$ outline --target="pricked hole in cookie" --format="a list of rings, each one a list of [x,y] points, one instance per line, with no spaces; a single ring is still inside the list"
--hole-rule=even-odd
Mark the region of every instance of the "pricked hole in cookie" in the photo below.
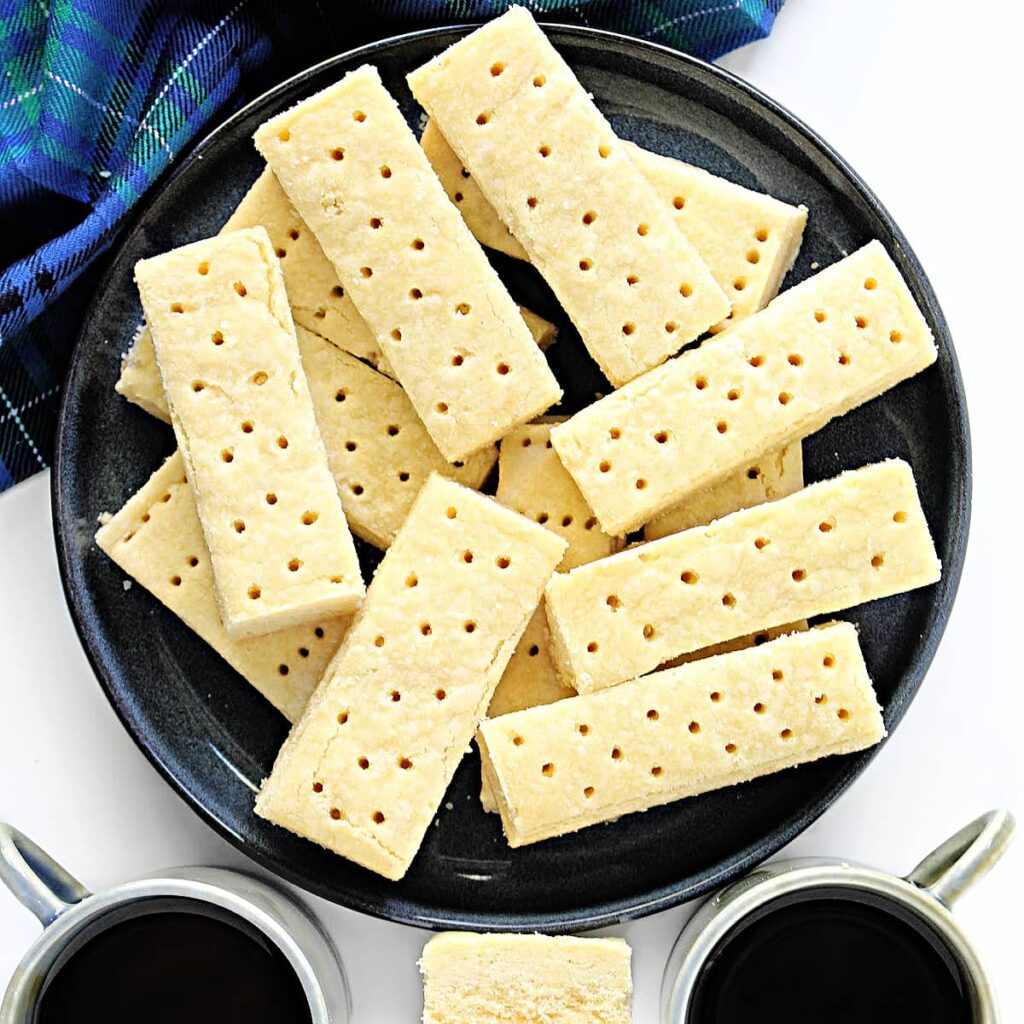
[[[455,519],[457,516],[457,511],[455,507],[449,507],[446,512],[446,517],[449,519]]]
[[[902,336],[901,332],[897,330],[890,331],[889,339],[892,344],[899,344],[902,340]]]
[[[851,361],[850,357],[846,352],[841,352],[838,358],[838,363],[843,366],[849,365]]]
[[[778,397],[779,404],[786,405],[791,401],[792,397],[791,393],[785,392],[781,392]]]
[[[337,808],[330,808],[329,814],[332,820],[340,820],[341,816],[341,811]]]
[[[827,668],[832,668],[835,664],[835,659],[834,655],[830,654],[826,654],[823,658],[823,666]]]
[[[764,361],[764,357],[760,355],[754,355],[748,359],[748,364],[754,368],[758,368],[763,365]]]
[[[171,303],[170,309],[171,313],[180,314],[184,313],[184,307],[182,303],[178,302]]]
[[[240,297],[245,297],[247,294],[247,289],[243,282],[234,282],[233,288]]]
[[[389,166],[384,165],[380,167],[380,174],[383,179],[388,179],[392,176],[392,172]]]
[[[632,287],[639,283],[639,278],[636,274],[627,275],[626,280],[627,284]]]
[[[772,677],[773,681],[777,682],[781,682],[784,678],[784,672],[780,669],[774,669],[772,672]]]
[[[820,705],[827,703],[828,699],[827,694],[822,693],[814,698],[815,704]]]
[[[335,392],[335,401],[341,403],[339,402],[344,402],[347,396],[347,390],[342,388]]]
[[[842,720],[847,720],[850,718],[851,714],[849,710],[845,708],[841,708],[837,710],[837,717]]]
[[[596,653],[599,649],[597,641],[591,641],[587,646],[588,653]]]
[[[323,639],[325,635],[324,627],[317,626],[314,630],[314,636],[318,639]]]
[[[664,330],[668,333],[674,333],[678,328],[678,324],[673,321],[669,321],[664,324]]]
[[[764,714],[767,710],[765,705],[761,702],[756,702],[753,707],[753,711],[758,714]]]
[[[478,126],[483,126],[487,124],[490,120],[490,114],[486,112],[481,112],[483,113],[478,114],[475,120]]]
[[[694,385],[697,390],[703,390],[707,388],[708,384],[707,378],[701,375],[694,380]]]
[[[323,790],[323,784],[319,782],[314,782],[312,785],[313,792],[317,793],[321,793]]]
[[[241,423],[240,428],[244,434],[248,434],[252,433],[254,429],[254,423],[248,420]]]
[[[686,203],[685,197],[681,196],[677,196],[673,198],[673,207],[677,210],[681,210],[685,207]]]
[[[384,647],[386,640],[383,635],[377,635],[374,640],[374,645],[379,648]],[[393,701],[395,696],[392,696]]]
[[[476,623],[471,620],[464,622],[464,631],[468,634],[472,634],[476,629]]]
[[[819,523],[818,528],[820,532],[825,533],[831,532],[834,527],[834,521],[826,520]]]
[[[645,639],[652,640],[656,634],[655,628],[650,624],[645,624],[642,631]]]
[[[691,297],[693,293],[693,289],[691,285],[687,283],[682,283],[678,289],[681,296],[685,298]]]
[[[435,698],[439,701],[444,701],[447,696],[446,691],[442,688],[440,688],[435,691]]]
[[[589,734],[590,728],[588,724],[582,723],[577,725],[577,731],[581,734],[579,735],[585,736]]]
[[[732,286],[734,290],[739,291],[743,291],[746,286],[746,279],[741,277],[734,280]]]
[[[344,149],[340,147],[330,149],[329,154],[332,160],[341,162],[344,158]]]
[[[512,741],[515,746],[522,746],[525,742],[523,737],[517,734],[512,737]]]
[[[681,581],[688,585],[694,585],[699,581],[699,576],[694,570],[686,570],[681,573],[680,578]]]
[[[585,530],[590,531],[594,529],[597,525],[597,521],[595,517],[589,517],[586,521],[584,525]]]
[[[544,86],[546,82],[546,77],[543,75],[539,75],[533,78],[533,86],[539,88]]]
[[[767,228],[761,227],[756,230],[755,237],[759,242],[764,242],[768,240],[769,232]]]
[[[467,564],[473,563],[474,556],[472,551],[467,549],[462,554],[462,560]]]
[[[309,649],[305,647],[300,647],[297,651],[300,657],[304,658],[308,658],[310,653]]]
[[[413,762],[407,757],[401,757],[397,762],[400,769],[405,770],[410,770],[413,766]]]
[[[410,588],[418,586],[418,577],[414,574],[410,574],[406,579],[406,586]]]
[[[656,709],[650,709],[646,713],[647,720],[656,721],[660,718],[659,713]]]
[[[737,751],[737,744],[730,742],[725,745],[725,751],[729,754],[735,754]]]
[[[297,572],[301,567],[303,563],[300,559],[296,558],[291,558],[288,563],[288,568],[290,572]]]
[[[716,429],[719,434],[724,434],[728,431],[728,426],[727,422],[723,420],[719,420],[716,424]]]
[[[364,112],[360,110],[353,111],[353,119],[357,122],[361,123],[366,122],[367,116]]]
[[[278,667],[278,671],[281,676],[287,676],[290,670],[287,664],[282,663]]]
[[[232,525],[236,533],[243,533],[246,528],[245,522],[240,519],[235,519]]]
[[[369,220],[369,226],[374,230],[379,230],[382,226],[383,223],[381,218],[374,216]]]
[[[251,600],[258,600],[261,596],[261,588],[257,585],[254,584],[249,587],[247,592],[248,596]]]
[[[610,471],[612,467],[610,461],[604,460],[599,465],[599,469],[601,473],[606,473]]]
[[[319,512],[308,510],[301,515],[301,521],[303,525],[312,525],[317,521]]]
[[[545,144],[539,147],[538,150],[539,155],[543,158],[549,157],[551,153],[551,147]]]
[[[597,218],[597,213],[591,210],[583,214],[582,223],[588,226],[592,224]]]
[[[420,633],[424,636],[428,636],[432,634],[432,626],[428,623],[423,623],[420,627]]]
[[[760,259],[760,255],[759,251],[755,249],[752,249],[747,252],[746,258],[748,263],[755,265],[759,263]]]
[[[280,259],[284,259],[287,255],[287,250],[281,247],[275,248],[275,255]]]
[[[404,483],[409,481],[411,475],[408,471],[399,471],[398,476],[399,480]]]
[[[656,432],[653,436],[657,443],[662,444],[667,443],[669,436],[668,432],[664,430]]]
[[[646,236],[649,232],[649,225],[645,223],[640,223],[637,227],[636,231],[639,236]]]
[[[203,261],[198,265],[197,270],[200,275],[204,276],[209,273],[210,265],[208,261]]]
[[[278,134],[278,140],[283,143],[289,142],[290,138],[290,131],[287,129],[282,129]]]
[[[359,767],[363,770],[369,769],[370,765],[369,758],[363,756],[358,759],[357,763]]]
[[[827,313],[821,309],[817,309],[814,313],[814,318],[816,322],[821,323],[825,322],[827,318]]]
[[[223,333],[219,331],[216,331],[211,334],[211,342],[216,346],[222,345],[224,342],[224,337]]]
[[[461,191],[458,191],[454,194],[453,198],[456,203],[461,203],[465,197]]]
[[[641,490],[645,489],[647,485],[647,481],[643,478],[639,478],[635,483],[635,487],[637,490]]]
[[[500,76],[505,69],[506,66],[504,62],[496,62],[490,66],[490,74],[494,77]]]
[[[539,646],[535,644],[531,645],[527,652],[529,657],[537,657],[540,652]]]
[[[872,277],[868,277],[864,282],[863,286],[865,290],[873,290],[877,288],[877,280]]]
[[[803,582],[807,576],[806,570],[799,568],[792,571],[791,575],[793,580],[796,582]]]
[[[782,740],[787,741],[793,738],[793,731],[789,728],[785,728],[780,731],[779,736]]]
[[[606,144],[600,144],[598,147],[598,153],[601,159],[606,159],[610,156],[611,152],[611,148]]]
[[[364,266],[360,268],[360,273],[363,278],[367,279],[373,276],[373,272],[372,267]]]
[[[736,605],[736,600],[734,596],[730,593],[725,593],[722,598],[722,602],[723,606],[731,608]]]
[[[505,569],[509,567],[510,563],[510,558],[506,556],[498,556],[495,561],[498,568],[501,569]]]
[[[868,322],[866,318],[859,315],[855,317],[855,323],[858,329],[864,329],[868,326]]]
[[[715,691],[708,696],[712,703],[717,703],[721,701],[722,697],[721,692]]]
[[[396,703],[401,702],[401,693],[397,690],[392,690],[389,694],[389,698],[391,702]],[[383,638],[380,638],[382,643],[376,646],[383,646]]]
[[[451,359],[451,365],[455,367],[463,365],[464,361],[464,357],[460,354],[455,354]]]
[[[730,389],[727,393],[727,399],[730,401],[737,401],[741,396],[740,390],[736,389]]]
[[[344,582],[344,577],[341,575],[333,575],[329,577],[329,582],[333,584],[340,584]]]
[[[358,483],[353,483],[350,488],[352,493],[358,496],[364,494],[364,488],[362,484]]]
[[[803,357],[799,354],[795,353],[791,353],[787,358],[788,363],[797,368],[803,364]]]
[[[193,568],[197,567],[199,563],[199,559],[195,555],[188,557],[188,565]]]
[[[170,582],[172,586],[180,586],[182,582],[182,578],[178,575],[175,575],[170,578]]]
[[[761,474],[761,471],[759,467],[754,466],[748,468],[746,474],[747,478],[751,480],[755,480],[759,478]]]
[[[145,523],[149,522],[151,518],[150,513],[146,512],[141,517],[141,522]]]
[[[502,362],[497,365],[496,369],[498,374],[503,376],[509,374],[511,370],[510,364]]]
[[[650,770],[650,774],[655,777],[659,777],[663,774],[663,770],[662,766],[653,766]]]
[[[423,293],[421,289],[413,287],[409,292],[409,298],[415,301],[422,299]]]
[[[770,543],[769,539],[762,537],[757,537],[754,542],[755,546],[758,550],[762,550]]]
[[[438,402],[435,406],[436,412],[440,414],[447,414],[449,407],[447,403],[443,402]]]
[[[569,527],[573,521],[573,517],[570,515],[564,515],[561,521],[561,525],[564,527]]]
[[[541,769],[542,774],[547,777],[552,777],[555,772],[555,768],[554,764],[549,762],[544,764]]]
[[[688,730],[690,733],[695,735],[700,733],[701,729],[700,723],[694,720],[689,723]],[[716,690],[710,696],[711,701],[716,703],[720,701],[721,695]]]
[[[289,230],[288,235],[291,240],[296,240],[300,237],[300,233],[298,229],[294,228]]]
[[[542,525],[546,524],[549,520],[549,514],[546,512],[541,512],[537,518],[537,522]]]
[[[635,325],[631,322],[627,322],[622,325],[622,333],[627,336],[632,335],[636,329]]]
[[[372,819],[374,823],[379,825],[384,823],[386,819],[384,814],[379,810],[373,811]]]
[[[583,794],[585,798],[590,799],[594,794],[595,790],[593,786],[588,786],[583,789]]]
[[[617,761],[622,759],[622,752],[620,748],[616,746],[612,748],[611,753],[611,758]]]
[[[894,523],[899,523],[901,524],[907,522],[907,514],[903,511],[898,511],[893,514],[892,519]]]
[[[356,442],[350,440],[345,442],[345,448],[348,452],[352,452],[356,451],[358,446]]]
[[[221,455],[222,461],[226,463],[232,463],[234,458],[233,451],[231,448],[222,450]]]
[[[592,269],[593,263],[591,259],[584,258],[579,261],[578,266],[581,271],[586,272]]]
[[[882,567],[884,563],[884,554],[878,553],[872,557],[871,562],[872,567],[878,569]]]
[[[538,199],[533,196],[527,197],[527,204],[528,208],[533,209],[537,207],[538,203]]]
[[[196,380],[192,384],[192,389],[194,393],[199,393],[205,389],[205,382]]]

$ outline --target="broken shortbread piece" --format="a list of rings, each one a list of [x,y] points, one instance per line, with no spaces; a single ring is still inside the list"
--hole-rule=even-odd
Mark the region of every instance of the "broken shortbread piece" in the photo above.
[[[663,671],[592,694],[483,722],[478,740],[488,753],[487,773],[498,799],[504,830],[511,846],[518,847],[689,796],[736,784],[825,756],[853,752],[875,744],[884,736],[884,725],[852,624],[837,623],[793,634],[759,646]]]
[[[481,485],[495,462],[496,452],[493,447],[484,448],[455,467],[444,459],[417,416],[403,389],[393,380],[311,332],[296,329],[303,363],[332,472],[343,498],[347,518],[353,533],[380,548],[388,548],[430,472],[437,472],[473,489]]]
[[[807,217],[807,208],[793,206],[736,184],[680,160],[662,156],[626,142],[627,152],[708,266],[718,284],[731,298],[733,311],[721,327],[757,312],[777,294],[783,279],[798,254]],[[428,120],[420,142],[451,200],[458,205],[464,219],[481,244],[515,258],[527,260],[527,254],[499,218],[466,168],[448,144],[433,120]]]
[[[424,981],[423,1024],[514,1024],[520,1022],[551,1024],[628,1024],[632,1019],[631,949],[623,939],[517,934],[480,934],[447,931],[436,935],[425,944],[419,965]]]
[[[328,619],[316,625],[295,626],[262,636],[236,640],[229,638],[221,620],[208,553],[180,454],[176,451],[96,534],[97,544],[115,563],[148,590],[208,644],[292,722],[297,718],[342,639],[350,621],[348,617]]]
[[[551,431],[554,447],[607,532],[619,534],[635,529],[691,495],[754,463],[766,451],[776,450],[823,427],[825,423],[876,396],[935,362],[937,351],[930,331],[903,279],[880,243],[876,241],[779,296],[764,310],[580,412]]]
[[[736,512],[715,522],[635,547],[552,578],[544,598],[560,673],[582,694],[647,673],[671,658],[731,638],[814,615],[826,614],[936,582],[941,571],[908,463],[892,460],[845,473],[768,504]]]
[[[514,7],[505,15],[484,25],[408,76],[410,87],[492,206],[552,288],[607,378],[618,386],[657,365],[730,313],[730,302],[695,249],[690,244],[593,101],[524,7]]]
[[[176,434],[211,559],[219,604],[228,635],[238,639],[355,611],[363,593],[359,564],[316,423],[278,263],[265,229],[255,228],[217,236],[138,263],[135,272]]]
[[[260,126],[254,140],[291,200],[313,231],[436,444],[449,461],[457,461],[497,440],[517,424],[529,420],[559,400],[562,392],[510,296],[443,190],[393,98],[386,91],[375,68],[365,66],[346,75],[340,82]]]
[[[425,484],[399,533],[378,568],[362,608],[339,651],[281,751],[256,803],[257,814],[393,880],[404,876],[484,713],[508,659],[539,601],[543,586],[564,553],[565,541],[486,497],[434,474]]]
[[[803,487],[802,444],[798,441],[781,449],[762,455],[749,465],[690,497],[644,526],[644,539],[649,541],[711,522],[739,509],[752,507],[787,496]]]

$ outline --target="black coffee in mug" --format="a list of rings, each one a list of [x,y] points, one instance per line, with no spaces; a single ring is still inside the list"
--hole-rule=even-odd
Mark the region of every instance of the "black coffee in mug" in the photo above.
[[[768,902],[729,930],[711,953],[696,984],[687,1024],[884,1024],[970,1024],[970,997],[957,961],[940,937],[906,907],[866,890],[821,888],[803,891]]]
[[[311,1013],[299,979],[281,950],[260,931],[234,915],[196,899],[149,900],[114,911],[108,920],[101,919],[80,941],[73,943],[48,974],[36,1011],[35,1024],[273,1024],[311,1024]]]

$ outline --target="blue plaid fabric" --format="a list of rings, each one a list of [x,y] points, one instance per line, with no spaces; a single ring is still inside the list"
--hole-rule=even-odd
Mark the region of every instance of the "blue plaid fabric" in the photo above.
[[[48,466],[62,381],[82,312],[128,213],[174,160],[219,120],[275,82],[330,55],[397,32],[439,24],[486,20],[505,11],[513,0],[294,0],[286,5],[257,0],[0,0],[0,359],[0,491]],[[521,0],[542,20],[589,25],[637,35],[710,59],[767,35],[784,0]]]

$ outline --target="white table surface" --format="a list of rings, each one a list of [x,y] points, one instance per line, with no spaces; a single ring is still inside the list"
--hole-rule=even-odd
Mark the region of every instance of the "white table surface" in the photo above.
[[[1011,3],[966,5],[938,0],[789,0],[770,39],[731,55],[721,62],[787,106],[835,145],[881,197],[914,245],[948,316],[966,382],[974,448],[974,509],[969,553],[954,614],[926,682],[897,733],[852,788],[785,852],[841,856],[904,873],[937,842],[986,809],[1006,805],[1024,815],[1019,587],[1024,571],[1024,469],[1020,327],[1013,314],[1024,285],[1024,223],[1019,206],[1020,164],[1011,154],[1020,138],[1020,45],[1024,20]],[[54,554],[46,473],[0,497],[0,816],[26,831],[95,890],[167,866],[194,863],[253,866],[186,808],[137,750],[105,701],[80,648],[63,600]],[[426,933],[369,918],[311,899],[344,957],[353,987],[356,1020],[383,1023],[418,1020],[421,990],[415,963]],[[957,911],[990,969],[1007,1022],[1024,1020],[1024,984],[1019,957],[1024,835],[989,878],[965,898]],[[634,949],[635,1021],[655,1024],[661,969],[688,907],[608,931],[628,938]],[[39,930],[34,918],[0,891],[0,986]]]

